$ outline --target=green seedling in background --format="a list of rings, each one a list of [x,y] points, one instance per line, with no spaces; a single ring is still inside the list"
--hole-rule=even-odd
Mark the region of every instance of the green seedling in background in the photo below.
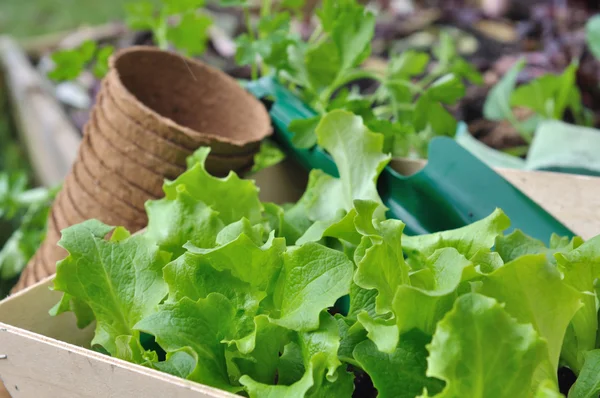
[[[596,58],[600,60],[600,14],[599,14],[589,19],[586,25],[586,39],[588,47],[592,53]]]
[[[156,44],[160,49],[167,50],[170,43],[179,51],[189,56],[196,56],[204,53],[209,37],[209,29],[212,24],[212,18],[199,10],[205,5],[205,0],[163,0],[157,9],[152,2],[142,1],[126,4],[126,23],[133,30],[148,30],[152,31]],[[172,19],[177,21],[172,23]]]
[[[519,60],[491,90],[484,105],[484,115],[487,119],[497,121],[508,120],[528,144],[531,142],[538,124],[544,120],[563,120],[569,110],[577,125],[592,126],[592,113],[584,107],[581,101],[581,94],[575,82],[578,63],[573,61],[561,75],[551,74],[546,74],[516,88],[516,83],[519,72],[525,67],[525,60]],[[518,120],[512,110],[516,107],[522,107],[531,111],[532,115],[524,121]]]
[[[99,78],[104,77],[108,70],[108,60],[114,51],[114,47],[109,45],[100,47],[93,41],[86,41],[76,48],[58,51],[52,54],[51,58],[55,65],[54,69],[48,73],[49,77],[56,81],[74,80],[87,68],[91,65],[94,75]]]
[[[465,94],[464,79],[479,84],[483,80],[475,68],[459,56],[450,35],[443,33],[439,45],[434,49],[435,65],[429,69],[430,55],[411,50],[392,59],[386,74],[382,76],[359,67],[371,55],[371,44],[375,31],[376,16],[355,0],[325,0],[317,13],[318,24],[307,42],[291,31],[291,14],[286,11],[272,14],[264,8],[254,31],[245,1],[224,1],[220,4],[244,6],[250,31],[238,38],[237,63],[252,65],[252,78],[256,79],[260,65],[262,74],[273,73],[320,115],[310,119],[293,121],[289,129],[295,133],[294,144],[301,149],[316,145],[315,129],[324,113],[337,109],[344,109],[361,116],[371,129],[384,134],[386,141],[385,148],[395,156],[417,155],[425,158],[429,139],[439,135],[453,136],[458,123],[445,107],[454,104]],[[361,79],[378,81],[380,88],[372,95],[363,95],[344,87]],[[304,2],[296,1],[287,5],[297,13]]]

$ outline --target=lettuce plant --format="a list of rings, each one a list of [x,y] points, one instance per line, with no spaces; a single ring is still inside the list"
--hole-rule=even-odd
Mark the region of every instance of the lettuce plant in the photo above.
[[[198,10],[205,6],[205,0],[161,0],[157,8],[152,2],[142,0],[125,5],[127,26],[135,30],[150,30],[158,47],[166,51],[171,43],[179,51],[190,56],[200,55],[204,53],[209,37],[209,29],[212,24],[212,17]],[[176,19],[175,23],[170,19]]]
[[[583,106],[580,91],[576,84],[576,75],[578,67],[578,63],[574,61],[559,75],[547,73],[525,84],[516,87],[516,83],[519,72],[525,67],[525,60],[519,60],[491,90],[484,105],[484,115],[487,119],[497,121],[508,120],[527,143],[531,142],[538,124],[544,120],[563,120],[569,111],[577,125],[592,126],[593,116],[590,111]],[[516,107],[526,108],[533,114],[526,120],[518,120],[512,110]]]
[[[483,79],[475,68],[458,55],[455,45],[448,34],[443,33],[439,44],[433,51],[434,61],[428,53],[409,51],[392,57],[384,75],[361,68],[361,64],[371,55],[371,43],[375,33],[376,16],[356,0],[325,0],[316,12],[318,24],[310,38],[305,41],[291,31],[291,13],[283,11],[273,14],[263,11],[255,30],[249,21],[249,33],[241,36],[237,39],[238,50],[236,58],[239,64],[251,64],[256,79],[259,61],[264,73],[273,73],[319,114],[314,118],[293,121],[289,129],[294,133],[293,142],[298,148],[308,148],[316,145],[315,129],[323,115],[331,110],[342,109],[361,115],[370,129],[385,135],[385,149],[397,157],[408,156],[426,157],[429,140],[436,136],[454,136],[458,125],[447,106],[456,104],[465,94],[464,80],[480,84]],[[380,86],[375,93],[366,95],[346,88],[362,79],[372,80]]]
[[[54,64],[54,68],[48,73],[48,77],[56,81],[75,80],[87,68],[91,66],[92,71],[97,78],[103,78],[108,71],[108,60],[114,51],[114,47],[110,45],[102,46],[98,46],[96,42],[89,40],[84,42],[79,46],[75,48],[57,51],[52,54],[51,58]]]
[[[252,397],[349,397],[369,377],[380,397],[559,397],[557,369],[567,365],[578,377],[569,398],[591,397],[599,393],[598,300],[595,282],[600,274],[600,241],[551,237],[548,245],[517,231],[506,234],[511,222],[499,208],[484,219],[462,228],[420,236],[404,236],[402,220],[386,219],[386,210],[376,190],[376,179],[391,157],[383,153],[384,136],[370,131],[359,117],[341,109],[325,114],[316,129],[318,144],[330,152],[338,167],[339,179],[313,169],[304,196],[296,203],[283,206],[259,201],[257,185],[232,173],[225,178],[212,177],[203,167],[209,148],[201,148],[189,159],[188,170],[174,181],[164,182],[165,198],[146,203],[150,223],[144,232],[135,234],[91,220],[64,230],[60,244],[70,253],[58,266],[53,288],[65,294],[52,313],[75,312],[80,328],[96,322],[92,347],[116,357],[214,387]],[[339,305],[342,297],[350,303],[346,309]]]

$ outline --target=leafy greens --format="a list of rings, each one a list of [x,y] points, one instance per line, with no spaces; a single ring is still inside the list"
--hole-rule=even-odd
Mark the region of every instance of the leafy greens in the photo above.
[[[428,53],[412,51],[393,56],[384,75],[360,67],[371,54],[371,43],[375,33],[376,16],[356,0],[324,0],[317,12],[318,25],[308,40],[304,40],[291,29],[291,14],[286,11],[273,14],[269,12],[269,2],[263,2],[261,17],[255,27],[250,20],[246,2],[235,2],[235,5],[244,5],[247,17],[248,32],[237,38],[237,62],[242,65],[251,64],[253,80],[257,78],[259,65],[263,75],[273,74],[319,114],[309,120],[294,120],[289,127],[294,134],[293,144],[300,148],[310,148],[317,143],[315,129],[323,115],[333,110],[343,109],[362,116],[369,129],[385,135],[385,149],[396,157],[413,156],[426,157],[428,143],[434,136],[454,136],[458,123],[446,107],[456,104],[465,94],[464,80],[479,84],[483,81],[478,71],[458,54],[455,44],[446,32],[441,35],[440,44],[433,50],[434,61]],[[365,79],[378,83],[378,88],[374,93],[362,94],[347,87]]]
[[[360,118],[342,109],[325,114],[315,130],[319,144],[331,154],[339,169],[339,179],[313,169],[306,192],[297,203],[283,206],[260,202],[255,184],[232,173],[224,178],[212,177],[203,167],[209,148],[200,148],[189,160],[189,169],[175,180],[164,183],[165,198],[146,203],[150,222],[146,231],[132,236],[120,227],[115,229],[93,220],[65,229],[60,244],[70,253],[58,266],[53,288],[65,294],[52,313],[74,311],[81,327],[97,321],[93,347],[116,357],[228,391],[255,397],[350,397],[361,382],[370,378],[380,397],[559,397],[557,367],[567,365],[580,376],[568,397],[590,397],[598,392],[597,320],[598,300],[595,282],[600,275],[600,241],[552,237],[549,246],[518,231],[503,235],[511,220],[499,209],[486,218],[459,229],[418,236],[405,236],[401,220],[388,220],[376,187],[376,179],[391,157],[383,153],[384,135],[370,131]],[[349,297],[349,309],[339,305],[342,297]],[[147,343],[150,335],[157,343]]]

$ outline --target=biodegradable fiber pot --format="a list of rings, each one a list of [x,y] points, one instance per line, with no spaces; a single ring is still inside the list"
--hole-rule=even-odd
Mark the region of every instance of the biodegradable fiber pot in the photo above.
[[[231,171],[244,172],[250,168],[261,141],[272,133],[270,118],[264,106],[229,76],[198,61],[154,48],[136,46],[116,53],[111,59],[109,72],[104,80],[90,119],[86,125],[78,155],[50,212],[47,237],[26,268],[14,291],[22,289],[55,272],[56,263],[66,255],[65,249],[56,246],[62,229],[93,217],[109,225],[122,225],[135,233],[147,224],[144,202],[162,197],[162,187],[165,178],[173,179],[185,170],[186,158],[200,146],[211,146],[211,152],[206,161],[206,170],[221,177]]]
[[[257,151],[260,141],[272,133],[269,115],[263,105],[241,87],[236,80],[218,70],[198,61],[183,57],[175,53],[162,51],[153,47],[135,46],[119,52],[110,59],[110,71],[107,77],[109,91],[117,106],[145,128],[149,129],[169,140],[194,150],[200,146],[211,146],[213,155],[246,155]]]

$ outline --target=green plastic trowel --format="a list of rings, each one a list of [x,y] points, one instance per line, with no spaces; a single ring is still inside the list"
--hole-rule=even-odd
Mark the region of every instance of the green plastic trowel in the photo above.
[[[388,165],[379,178],[378,189],[383,202],[389,209],[389,217],[402,220],[406,224],[405,233],[412,235],[423,234],[462,227],[487,216],[500,207],[511,219],[513,229],[518,229],[548,244],[552,233],[570,237],[575,236],[571,231],[527,196],[451,139],[446,137],[433,139],[429,147],[429,159],[425,167],[411,176],[404,176]],[[270,76],[247,84],[246,88],[256,97],[270,103],[270,114],[275,130],[275,139],[287,154],[308,170],[318,168],[334,176],[338,176],[337,168],[330,155],[318,146],[307,149],[296,148],[292,143],[292,133],[287,129],[292,120],[311,118],[317,114],[293,94]]]

